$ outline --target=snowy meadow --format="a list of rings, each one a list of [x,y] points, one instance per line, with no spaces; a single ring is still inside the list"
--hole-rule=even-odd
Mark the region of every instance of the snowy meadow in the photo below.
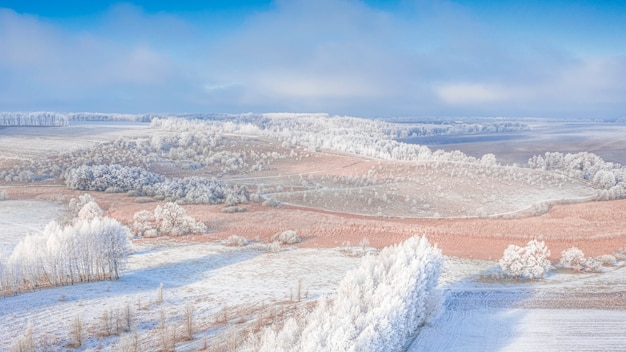
[[[571,121],[487,119],[405,121],[332,116],[324,114],[152,115],[29,113],[0,113],[0,350],[175,351],[414,351],[625,350],[626,308],[626,170],[619,159],[626,125],[619,121]]]

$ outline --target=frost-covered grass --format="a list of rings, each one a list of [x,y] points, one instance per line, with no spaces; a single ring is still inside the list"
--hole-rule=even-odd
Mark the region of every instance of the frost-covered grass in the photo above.
[[[79,148],[86,148],[100,142],[112,141],[120,137],[127,137],[134,138],[145,136],[150,124],[144,123],[129,123],[119,122],[111,123],[101,122],[97,123],[71,122],[67,127],[50,128],[46,127],[15,127],[3,128],[0,138],[0,144],[1,156],[26,158],[46,156]]]
[[[330,294],[347,271],[358,265],[358,259],[343,255],[339,250],[284,249],[278,253],[267,252],[261,247],[228,247],[215,243],[181,243],[165,239],[135,243],[135,253],[129,257],[129,267],[117,281],[99,282],[52,288],[0,299],[0,350],[7,350],[15,339],[32,323],[35,343],[49,344],[56,350],[63,350],[69,343],[70,324],[77,314],[85,325],[85,350],[112,349],[120,342],[120,337],[97,337],[103,313],[110,310],[122,310],[129,304],[132,310],[134,322],[142,350],[159,349],[156,328],[162,309],[167,316],[169,326],[182,331],[183,308],[188,303],[194,306],[194,322],[197,333],[193,341],[179,344],[181,350],[196,350],[207,340],[211,344],[217,343],[223,336],[226,327],[253,324],[254,317],[249,317],[243,313],[248,310],[259,311],[259,316],[284,302],[293,300],[299,285],[302,300],[313,300],[323,294]],[[163,302],[158,304],[157,288],[163,283]],[[228,316],[222,323],[222,315]]]
[[[1,182],[10,184],[61,176],[62,171],[86,165],[120,164],[125,167],[138,167],[168,178],[195,177],[216,178],[228,185],[250,187],[250,202],[258,202],[259,195],[292,204],[343,213],[399,217],[485,217],[526,211],[524,215],[545,213],[550,202],[592,199],[597,187],[567,173],[498,165],[493,155],[479,156],[497,150],[483,150],[474,157],[453,150],[442,152],[396,142],[397,138],[430,130],[412,130],[378,121],[313,115],[240,115],[207,121],[159,120],[152,125],[112,122],[72,123],[66,128],[5,128],[0,136],[0,161],[5,169]],[[41,290],[0,299],[0,350],[5,350],[32,325],[34,343],[62,351],[75,343],[77,317],[83,324],[84,350],[114,350],[136,339],[142,350],[157,350],[174,340],[178,351],[234,343],[248,332],[257,332],[274,320],[283,321],[298,308],[311,304],[323,294],[332,294],[347,271],[358,266],[359,259],[346,254],[344,249],[298,249],[254,243],[239,247],[213,243],[191,243],[184,239],[135,240],[135,252],[119,281],[89,283]],[[613,267],[593,273],[550,272],[542,282],[520,282],[499,277],[494,262],[481,262],[448,258],[441,281],[449,295],[443,317],[426,328],[414,343],[414,350],[587,350],[591,348],[624,350],[624,267]],[[8,252],[27,231],[40,231],[46,223],[60,216],[61,207],[48,203],[9,200],[0,202],[0,255]],[[249,238],[258,237],[259,228],[268,227],[265,235],[292,227],[307,242],[306,226],[293,227],[292,219],[266,218],[251,212],[218,214],[228,216],[207,225],[224,228],[232,219],[255,219],[255,233],[242,233]],[[121,311],[131,312],[132,328],[121,336],[102,334],[103,316],[119,315]],[[360,238],[388,231],[385,223],[356,227]],[[182,341],[189,312],[193,317],[194,331],[191,341]],[[496,237],[481,226],[477,232],[457,240],[471,247],[472,235]],[[622,236],[621,228],[607,232],[600,226],[593,236]],[[111,213],[126,201],[121,196],[108,203]],[[330,232],[340,245],[343,229],[335,225]],[[579,217],[553,220],[556,225],[584,221]],[[541,152],[560,150],[547,142]],[[497,236],[506,237],[511,231],[498,228]],[[605,214],[593,214],[592,225]],[[581,314],[590,316],[588,327]],[[31,161],[19,167],[18,159]]]
[[[512,167],[481,166],[464,163],[447,163],[425,162],[416,163],[396,162],[368,162],[369,168],[356,167],[339,169],[328,169],[324,175],[314,174],[300,176],[299,183],[292,178],[283,177],[283,186],[277,190],[275,186],[269,189],[270,195],[275,200],[295,205],[328,210],[336,212],[375,216],[416,217],[426,218],[441,217],[484,217],[515,214],[534,215],[544,213],[550,204],[568,201],[581,201],[593,199],[597,193],[592,187],[574,179],[539,171]],[[295,191],[289,186],[299,186]]]
[[[177,351],[197,350],[205,346],[218,346],[233,338],[243,339],[245,330],[258,329],[260,321],[271,322],[272,316],[277,317],[296,308],[298,294],[304,305],[324,294],[332,294],[346,273],[359,265],[360,259],[347,256],[338,249],[284,249],[277,253],[268,252],[260,246],[227,247],[217,243],[185,243],[167,239],[135,242],[135,253],[129,257],[129,267],[118,281],[97,282],[42,290],[0,299],[0,350],[6,350],[32,323],[35,344],[50,346],[52,350],[65,350],[70,342],[70,330],[74,317],[79,316],[84,325],[85,339],[83,350],[116,350],[134,334],[124,332],[119,336],[101,336],[102,317],[105,312],[121,311],[130,306],[133,327],[142,350],[155,350],[162,347],[158,328],[162,311],[166,315],[168,329],[178,331]],[[598,307],[601,299],[609,300],[608,308],[620,302],[614,298],[626,289],[626,266],[610,267],[599,273],[553,273],[540,282],[490,279],[497,263],[446,257],[440,283],[446,292],[446,309],[438,320],[424,327],[414,342],[412,351],[431,350],[470,351],[514,351],[532,348],[550,351],[585,351],[592,347],[599,350],[618,351],[623,349],[626,312],[623,308],[607,310]],[[185,306],[193,305],[194,335],[192,341],[183,341]],[[158,287],[163,283],[163,300],[159,304]],[[594,306],[588,306],[589,302],[599,302]]]
[[[408,351],[527,351],[531,350],[552,351],[622,351],[626,343],[626,301],[621,293],[626,289],[626,265],[606,268],[600,273],[585,274],[566,272],[554,273],[537,282],[525,282],[514,280],[484,279],[493,277],[495,263],[447,258],[442,280],[447,296],[444,313],[438,320],[423,329]]]

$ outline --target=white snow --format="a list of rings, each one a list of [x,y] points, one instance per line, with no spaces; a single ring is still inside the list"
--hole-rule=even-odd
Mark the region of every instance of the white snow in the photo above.
[[[30,200],[6,200],[0,202],[0,262],[4,262],[11,253],[17,243],[30,232],[41,232],[48,223],[61,217],[64,208],[62,205],[50,202]]]
[[[446,310],[440,318],[431,325],[424,327],[408,351],[615,351],[624,351],[626,344],[626,311],[623,306],[602,308],[602,303],[592,304],[593,308],[577,307],[588,298],[594,301],[605,296],[609,300],[613,297],[622,298],[626,289],[626,267],[608,268],[603,273],[553,273],[543,280],[535,281],[517,281],[477,280],[478,276],[488,277],[493,270],[484,262],[461,261],[448,257],[446,276],[443,280],[447,291]],[[462,278],[449,270],[454,266],[464,266],[465,273],[474,266],[475,277]]]
[[[135,244],[135,253],[130,256],[128,268],[118,281],[96,282],[48,289],[0,298],[0,350],[7,350],[11,345],[12,341],[23,333],[28,324],[32,323],[36,343],[53,345],[60,349],[67,345],[69,326],[75,316],[79,315],[85,324],[88,337],[85,350],[111,349],[119,341],[119,337],[101,338],[96,336],[99,329],[101,315],[108,310],[123,309],[128,302],[135,314],[138,334],[142,349],[158,348],[158,342],[153,330],[159,320],[159,313],[162,308],[174,326],[180,327],[183,308],[188,302],[194,304],[196,325],[210,339],[210,328],[224,307],[232,312],[252,307],[269,306],[276,303],[290,300],[300,280],[303,298],[314,299],[323,294],[330,294],[347,271],[357,266],[360,259],[342,255],[338,249],[284,249],[278,253],[265,252],[261,246],[227,247],[213,243],[181,243],[166,239]],[[164,288],[164,300],[162,304],[157,304],[156,290],[161,282]],[[182,349],[197,349],[193,344],[185,343]]]

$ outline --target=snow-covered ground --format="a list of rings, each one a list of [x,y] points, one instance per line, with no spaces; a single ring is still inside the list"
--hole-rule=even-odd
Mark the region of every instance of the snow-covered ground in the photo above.
[[[478,277],[489,277],[489,273],[494,271],[487,262],[461,261],[460,266],[466,266],[466,273],[472,267],[483,273],[473,277],[460,278],[449,269],[457,259],[448,258],[446,275],[441,279],[446,285],[447,296],[444,313],[438,320],[421,331],[408,351],[422,351],[624,351],[626,344],[626,266],[606,268],[604,272],[587,274],[561,272],[552,274],[545,279],[534,282],[491,281],[481,282]]]
[[[95,282],[41,290],[0,299],[0,350],[7,350],[31,323],[35,342],[41,345],[49,345],[60,351],[70,343],[70,326],[77,315],[82,319],[86,337],[85,350],[114,349],[119,345],[119,337],[99,337],[104,312],[121,311],[130,306],[137,330],[141,350],[159,349],[159,340],[155,331],[162,309],[168,318],[169,324],[181,334],[183,309],[188,303],[193,305],[196,330],[201,331],[194,340],[181,345],[176,349],[195,350],[206,340],[210,341],[225,327],[215,323],[225,314],[239,325],[246,321],[245,311],[256,310],[262,315],[274,305],[296,299],[298,286],[303,300],[310,300],[331,292],[347,271],[358,265],[358,259],[343,254],[337,249],[316,250],[283,248],[279,253],[273,253],[253,244],[246,247],[226,247],[216,243],[182,243],[169,240],[135,243],[135,253],[130,257],[128,267],[118,281]],[[157,288],[163,283],[163,303],[158,303]]]
[[[513,240],[525,239],[530,234],[543,238],[569,239],[560,246],[587,241],[610,253],[601,238],[612,239],[623,247],[623,223],[604,221],[603,216],[618,218],[617,206],[600,208],[597,203],[585,203],[585,213],[554,209],[544,216],[528,220],[483,219],[479,217],[530,209],[533,215],[549,210],[545,207],[533,207],[551,201],[590,199],[596,192],[588,183],[537,170],[477,165],[456,162],[372,161],[371,154],[345,154],[342,148],[312,152],[317,148],[295,148],[293,157],[280,142],[246,134],[229,134],[223,143],[237,153],[251,149],[269,154],[285,155],[253,173],[240,169],[232,175],[226,172],[224,178],[254,187],[273,189],[278,200],[300,205],[305,209],[275,208],[250,205],[245,213],[227,214],[206,206],[190,206],[222,238],[234,233],[265,239],[280,229],[294,229],[311,244],[316,236],[338,246],[349,237],[354,244],[365,237],[387,244],[397,242],[404,235],[428,228],[443,241],[458,242],[464,254],[475,259],[484,246],[497,251],[481,258],[495,258]],[[192,350],[223,343],[229,334],[241,341],[245,329],[257,330],[323,294],[332,293],[346,273],[360,262],[339,249],[285,248],[276,254],[263,244],[252,244],[245,247],[226,247],[216,242],[202,242],[209,237],[190,240],[186,238],[136,241],[127,268],[118,281],[94,282],[48,289],[0,298],[0,351],[9,350],[30,324],[36,345],[64,351],[71,345],[73,319],[80,317],[85,338],[82,350],[120,350],[123,341],[136,338],[141,350],[160,350],[161,322],[163,316],[168,331],[176,333],[177,350]],[[446,308],[439,320],[423,329],[410,350],[490,351],[551,350],[555,351],[626,350],[626,265],[607,267],[602,273],[584,274],[553,272],[544,280],[525,282],[497,279],[495,262],[466,260],[448,257],[441,283],[447,293]],[[75,123],[66,128],[5,128],[0,136],[0,161],[7,170],[20,159],[37,159],[123,137],[133,139],[178,132],[151,129],[148,124],[105,123]],[[39,232],[49,221],[60,218],[64,207],[53,202],[58,195],[41,198],[42,187],[32,186],[36,193],[29,198],[17,191],[23,199],[48,199],[52,202],[30,200],[0,201],[0,264],[26,232]],[[127,218],[144,205],[117,194],[98,193],[109,214]],[[121,316],[128,311],[134,332],[122,332],[120,336],[105,336],[103,317]],[[569,151],[609,149],[623,154],[622,144],[594,140],[584,147],[575,143]],[[192,341],[182,341],[184,310],[192,305],[196,333]],[[179,170],[178,163],[159,163],[166,175],[193,176],[197,170]],[[362,218],[346,213],[389,216],[422,217],[414,222],[395,219]],[[560,139],[532,148],[533,154],[559,149]],[[455,222],[423,218],[448,216],[480,218]],[[509,152],[516,156],[529,153],[515,143]],[[588,229],[570,238],[560,233],[573,233],[572,227]],[[361,152],[375,145],[365,138]],[[156,288],[163,284],[162,303]],[[209,176],[222,165],[205,170]],[[321,212],[308,212],[306,207],[317,208]],[[501,149],[492,148],[476,155]]]
[[[135,138],[145,136],[150,132],[150,123],[135,123],[112,121],[110,122],[72,122],[66,127],[14,127],[4,128],[0,136],[0,157],[21,159],[51,155],[80,148],[85,148],[101,142],[112,141],[121,137],[131,137]]]
[[[46,224],[61,217],[64,207],[59,204],[45,201],[27,200],[5,200],[0,202],[0,263],[6,259],[20,239],[30,232],[39,232],[43,230]]]
[[[346,272],[358,265],[359,259],[345,255],[340,249],[308,249],[284,248],[278,253],[272,253],[259,244],[252,244],[245,247],[226,247],[214,242],[193,243],[163,239],[135,243],[135,253],[131,255],[127,269],[118,281],[95,282],[42,290],[9,297],[0,298],[0,350],[7,350],[31,323],[35,342],[59,350],[65,349],[71,341],[71,324],[77,315],[82,319],[86,339],[82,350],[118,350],[123,339],[128,340],[129,333],[108,337],[101,336],[103,314],[130,308],[142,350],[160,349],[158,326],[161,312],[165,313],[169,326],[181,336],[184,330],[182,321],[184,306],[193,304],[196,334],[191,342],[179,342],[176,350],[197,350],[206,343],[212,345],[222,341],[229,330],[240,331],[254,323],[252,316],[264,316],[284,303],[296,300],[299,285],[303,301],[313,300],[324,294],[331,294]],[[447,293],[445,310],[440,318],[422,330],[409,351],[515,351],[530,350],[555,351],[623,351],[626,341],[626,296],[626,265],[608,267],[601,273],[585,274],[553,271],[545,280],[529,281],[500,280],[491,276],[497,272],[494,262],[447,257],[444,272],[440,281]],[[163,302],[159,303],[157,288],[163,282]]]

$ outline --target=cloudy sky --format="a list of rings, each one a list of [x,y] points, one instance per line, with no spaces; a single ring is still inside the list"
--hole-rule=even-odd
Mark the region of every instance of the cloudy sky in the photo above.
[[[544,1],[310,0],[136,1],[132,2],[0,0],[0,111],[199,112],[323,112],[361,116],[477,116],[626,117],[626,1]]]

